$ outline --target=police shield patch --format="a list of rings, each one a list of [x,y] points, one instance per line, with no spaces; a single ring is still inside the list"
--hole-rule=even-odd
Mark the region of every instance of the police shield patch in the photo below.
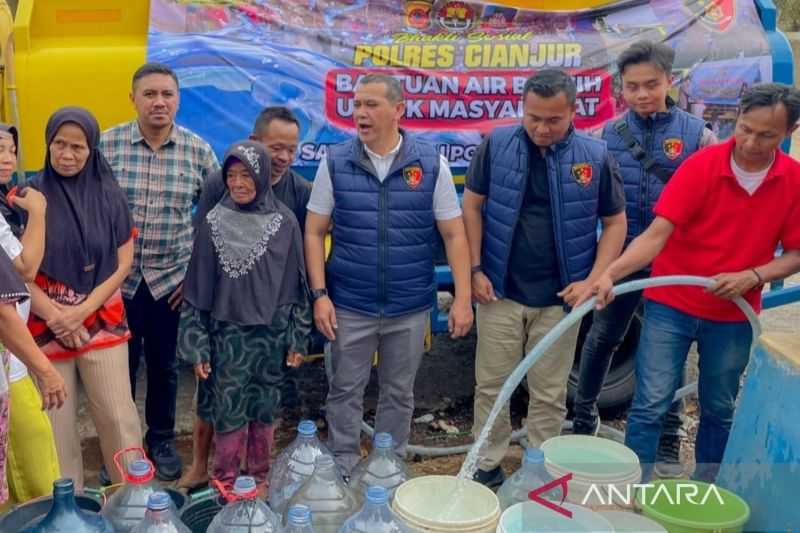
[[[663,142],[663,146],[664,152],[667,158],[674,160],[681,156],[683,149],[684,145],[682,140],[677,138],[668,138]]]
[[[573,176],[578,183],[586,188],[591,183],[593,175],[592,165],[588,163],[580,163],[572,165],[572,172]]]
[[[403,172],[403,176],[406,183],[410,189],[416,189],[419,184],[421,183],[423,174],[421,167],[417,166],[413,166],[404,168]]]

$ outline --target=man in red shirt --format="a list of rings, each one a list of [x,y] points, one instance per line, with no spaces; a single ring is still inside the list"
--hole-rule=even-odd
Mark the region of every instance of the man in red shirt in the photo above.
[[[761,84],[749,89],[742,97],[734,135],[728,142],[703,149],[687,159],[670,179],[654,209],[656,218],[581,298],[581,302],[596,294],[599,309],[611,302],[613,283],[653,262],[652,276],[689,275],[712,277],[717,281],[710,289],[685,286],[645,289],[645,320],[636,357],[636,392],[628,414],[626,444],[639,455],[645,481],[651,477],[663,421],[679,386],[690,345],[696,340],[699,354],[699,389],[700,419],[695,450],[697,468],[693,478],[713,482],[724,452],[733,416],[740,378],[748,362],[752,333],[744,315],[731,300],[741,295],[759,312],[763,284],[800,271],[800,164],[779,150],[780,143],[796,129],[800,111],[800,91],[781,84]],[[774,252],[780,242],[784,253],[775,259]]]

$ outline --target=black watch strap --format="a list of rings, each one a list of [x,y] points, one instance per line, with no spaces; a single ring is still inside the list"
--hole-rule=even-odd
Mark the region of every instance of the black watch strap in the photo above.
[[[315,301],[320,298],[326,296],[328,296],[328,292],[326,288],[316,288],[318,289],[313,289],[309,292],[311,292],[312,301]]]

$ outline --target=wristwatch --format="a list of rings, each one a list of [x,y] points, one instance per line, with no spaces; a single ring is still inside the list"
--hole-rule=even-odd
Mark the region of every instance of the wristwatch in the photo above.
[[[312,302],[314,302],[320,298],[326,296],[328,296],[328,292],[326,288],[316,288],[318,289],[313,289],[310,291],[311,295]]]

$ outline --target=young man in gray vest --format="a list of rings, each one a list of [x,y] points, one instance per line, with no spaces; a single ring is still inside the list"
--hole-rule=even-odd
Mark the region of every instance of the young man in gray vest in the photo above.
[[[329,428],[328,444],[346,476],[360,459],[360,439],[364,392],[369,380],[374,352],[379,352],[378,372],[380,389],[375,430],[392,434],[397,454],[405,455],[413,409],[413,384],[422,357],[426,322],[430,308],[435,303],[434,246],[437,227],[443,238],[455,285],[455,299],[450,312],[450,333],[454,338],[467,334],[473,322],[469,275],[469,252],[457,197],[448,164],[433,144],[419,140],[398,127],[405,110],[402,86],[395,78],[377,73],[361,77],[354,92],[354,119],[358,137],[332,147],[317,171],[308,208],[305,232],[306,260],[316,326],[331,342],[327,413]],[[332,221],[333,248],[325,265],[324,239]]]
[[[603,130],[602,137],[607,142],[609,150],[619,164],[626,195],[626,211],[628,226],[626,245],[646,229],[654,218],[653,208],[667,181],[684,160],[701,148],[718,141],[712,131],[705,127],[704,121],[676,107],[666,94],[670,88],[674,52],[668,45],[640,40],[620,54],[617,64],[622,83],[622,96],[629,109],[620,120],[609,122]],[[605,309],[594,313],[593,323],[581,351],[578,388],[574,405],[573,431],[578,434],[595,434],[599,426],[597,399],[610,367],[612,356],[621,343],[641,299],[641,292],[622,295]],[[666,418],[660,444],[656,472],[663,477],[678,477],[683,473],[679,458],[681,418],[681,402],[675,402]],[[625,281],[649,277],[648,268],[630,275]]]
[[[607,150],[605,142],[576,131],[571,123],[575,113],[576,87],[573,79],[561,70],[542,70],[527,80],[522,94],[524,115],[520,125],[497,128],[485,139],[470,164],[463,201],[464,216],[470,247],[473,295],[479,304],[477,311],[478,339],[477,347],[474,434],[478,436],[505,380],[528,351],[565,316],[565,310],[621,252],[626,230],[624,192],[616,167]],[[529,371],[528,441],[531,447],[559,434],[566,411],[566,386],[574,355],[578,327],[571,328]],[[488,486],[498,486],[505,478],[499,465],[507,450],[511,429],[507,404],[498,419],[480,459],[476,480]],[[600,221],[603,229],[598,243],[597,228]]]

